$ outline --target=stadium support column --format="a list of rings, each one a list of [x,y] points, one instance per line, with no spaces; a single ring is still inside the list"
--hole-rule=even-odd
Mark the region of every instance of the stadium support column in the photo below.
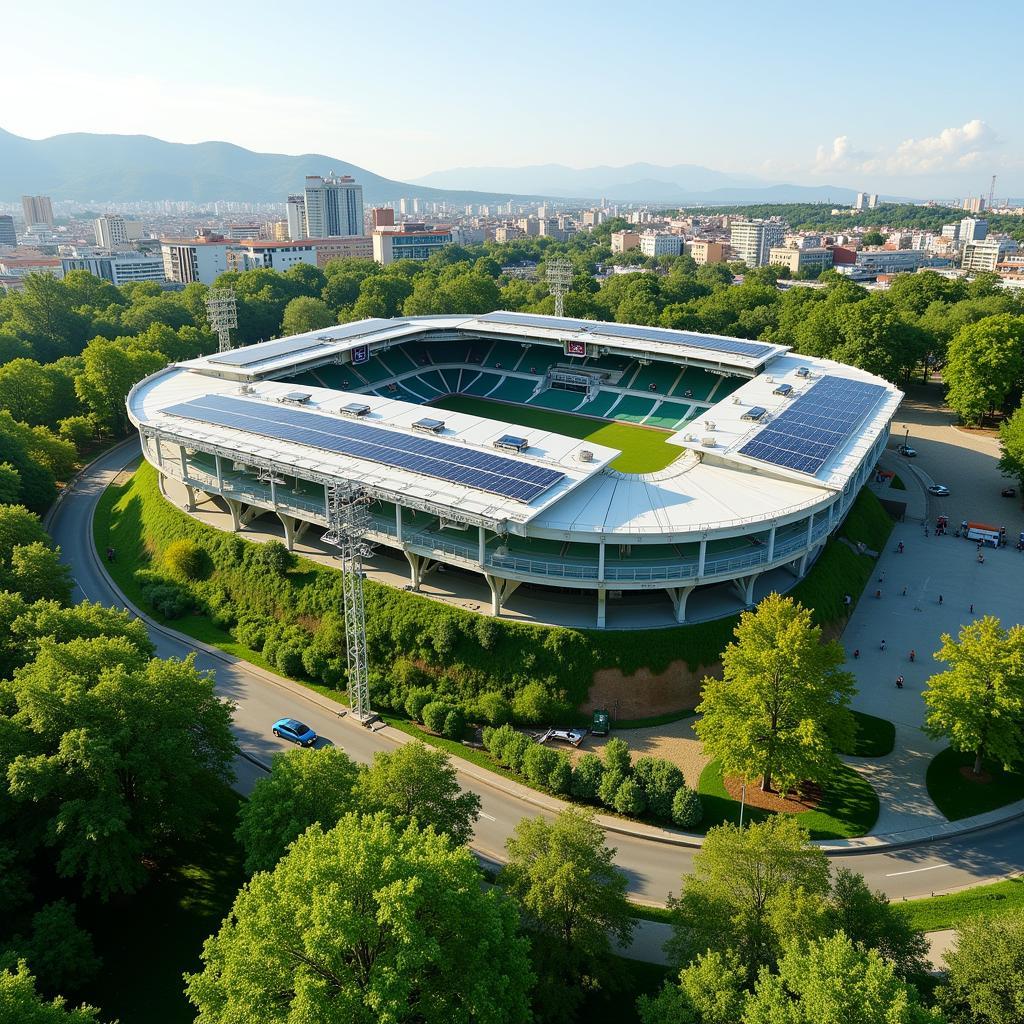
[[[732,582],[742,599],[746,608],[752,608],[754,603],[753,599],[754,593],[754,587],[762,572],[757,572],[744,577],[736,578]]]
[[[402,510],[401,505],[396,503],[395,505],[396,517],[395,521],[396,529],[396,538],[400,543],[402,540],[403,531],[402,516]]]
[[[598,580],[604,583],[605,577],[605,542],[603,538],[599,541],[598,550]]]
[[[478,558],[481,568],[484,564],[486,555],[486,535],[483,525],[478,525]]]
[[[770,530],[769,536],[767,556],[767,562],[773,562],[774,558],[776,535],[776,526],[773,524]]]
[[[425,576],[436,568],[440,563],[425,556],[418,555],[404,548],[404,553],[409,564],[411,587],[412,591],[418,591]]]
[[[222,495],[224,487],[223,469],[221,456],[218,454],[214,454],[216,477],[218,490]]]
[[[604,628],[606,624],[606,589],[602,587],[597,590],[597,628]]]
[[[697,577],[703,577],[705,573],[705,569],[707,548],[707,542],[706,538],[702,538],[700,542],[699,549],[698,568]]]
[[[520,585],[520,581],[506,579],[488,574],[483,575],[487,582],[492,595],[492,612],[495,617],[500,617],[503,606],[514,592]]]
[[[688,598],[695,588],[693,585],[687,587],[673,588],[666,588],[666,592],[672,602],[676,622],[681,623],[685,622],[686,607]]]
[[[806,545],[809,549],[813,538],[812,537],[814,521],[814,514],[813,511],[808,519],[806,535]]]

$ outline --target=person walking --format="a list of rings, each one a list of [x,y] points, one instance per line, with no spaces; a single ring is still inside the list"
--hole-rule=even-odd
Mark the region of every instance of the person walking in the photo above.
[[[904,676],[901,674],[896,677],[896,688],[902,690],[904,686]]]
[[[885,652],[887,647],[886,642],[883,638],[880,643],[880,651]]]
[[[858,660],[860,656],[860,653],[859,648],[854,650],[853,655],[854,660]]]
[[[943,606],[944,600],[943,595],[940,594],[938,598],[938,602],[939,606]]]
[[[972,602],[970,605],[969,613],[973,616],[974,614],[974,605]]]
[[[914,664],[916,657],[916,653],[914,649],[911,649],[909,653],[909,661]]]

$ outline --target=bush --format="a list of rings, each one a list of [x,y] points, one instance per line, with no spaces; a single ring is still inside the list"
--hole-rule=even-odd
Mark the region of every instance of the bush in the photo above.
[[[520,724],[540,724],[549,721],[552,713],[552,700],[548,692],[540,682],[529,682],[513,698],[513,711],[515,720]]]
[[[167,619],[177,619],[187,614],[194,608],[194,602],[190,593],[172,582],[168,581],[163,583],[148,583],[142,589],[143,598],[158,614]]]
[[[684,785],[678,789],[673,799],[672,808],[672,820],[678,827],[686,829],[696,827],[703,820],[703,805],[699,794],[693,789]]]
[[[274,663],[280,674],[291,677],[301,677],[304,672],[304,661],[303,657],[305,649],[292,641],[280,645],[275,653]]]
[[[492,745],[493,737],[496,731],[492,726],[484,726],[481,732],[481,738],[483,747],[492,752]]]
[[[625,777],[631,773],[632,765],[628,745],[623,739],[613,738],[606,744],[604,752],[604,764],[606,772],[618,773]]]
[[[95,438],[95,432],[92,421],[87,416],[72,416],[58,421],[57,427],[59,436],[64,440],[72,442],[80,452],[87,445]]]
[[[209,559],[202,547],[196,542],[186,538],[182,538],[171,543],[164,552],[162,561],[164,565],[171,574],[180,579],[192,581],[203,579],[209,574]]]
[[[527,752],[535,745],[533,740],[518,731],[508,737],[503,749],[502,760],[505,765],[516,772],[522,772],[525,759]]]
[[[597,802],[604,773],[604,766],[602,760],[596,754],[586,753],[578,760],[573,770],[570,792],[575,799]]]
[[[255,545],[250,554],[250,565],[257,573],[264,572],[272,576],[283,577],[296,564],[296,556],[291,552],[279,541],[274,540],[261,544]]]
[[[504,751],[510,739],[518,734],[512,726],[507,724],[497,728],[485,729],[483,733],[483,742],[485,747],[499,763],[504,763]]]
[[[424,687],[417,687],[410,690],[407,694],[403,705],[406,713],[412,720],[423,722],[422,714],[425,707],[434,700],[434,694],[431,689]]]
[[[422,708],[422,717],[423,723],[428,730],[439,735],[443,734],[448,714],[452,709],[452,705],[446,702],[435,700],[428,703]]]
[[[477,698],[475,709],[476,716],[493,726],[501,726],[512,722],[514,717],[512,703],[500,691],[487,691]]]
[[[610,771],[605,768],[598,792],[599,799],[606,807],[614,807],[615,798],[618,790],[626,779],[625,775],[617,771]]]
[[[466,723],[464,714],[461,708],[457,707],[453,707],[448,713],[445,718],[442,731],[442,735],[447,738],[453,740],[461,740],[465,733]]]
[[[556,753],[556,759],[548,775],[547,786],[552,792],[565,795],[570,792],[573,774],[571,760],[563,753]]]
[[[266,631],[264,621],[254,618],[240,618],[232,631],[235,638],[242,645],[254,651],[262,651],[266,638]]]
[[[667,821],[672,819],[673,801],[676,793],[685,783],[684,776],[678,767],[665,759],[650,757],[640,757],[633,766],[633,777],[642,787],[647,807],[652,815]]]
[[[615,794],[612,806],[619,813],[632,816],[640,816],[644,811],[646,806],[643,791],[639,783],[631,778],[626,778],[621,784]]]
[[[556,752],[538,743],[534,743],[526,750],[523,760],[523,773],[530,783],[535,786],[544,787],[548,785],[550,776],[557,762],[558,756]]]

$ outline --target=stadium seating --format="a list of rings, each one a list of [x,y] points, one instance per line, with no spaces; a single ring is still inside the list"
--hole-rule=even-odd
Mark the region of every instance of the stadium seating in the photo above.
[[[672,430],[678,429],[680,425],[692,417],[692,407],[685,404],[668,401],[663,401],[657,405],[653,412],[643,421],[645,426],[657,427]]]
[[[529,400],[528,404],[556,410],[571,412],[576,410],[587,396],[583,393],[550,388],[545,390],[535,397]]]
[[[613,419],[626,422],[638,423],[645,419],[652,411],[655,403],[655,399],[643,398],[636,396],[628,395],[623,397],[621,401],[611,409],[608,415]]]
[[[517,342],[502,340],[496,340],[484,359],[483,365],[497,369],[499,363],[502,370],[511,370],[523,354],[523,345]]]
[[[640,391],[648,391],[653,383],[657,393],[661,395],[668,395],[679,373],[679,368],[672,364],[654,362],[646,366],[641,366],[639,371],[628,385],[631,390]]]

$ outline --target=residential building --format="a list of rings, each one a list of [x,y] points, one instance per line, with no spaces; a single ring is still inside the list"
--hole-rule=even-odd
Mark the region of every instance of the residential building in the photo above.
[[[273,240],[278,241],[286,241],[290,238],[287,220],[276,220],[270,223],[269,228],[270,234]]]
[[[292,240],[299,240],[307,237],[305,213],[305,197],[301,194],[293,194],[288,196],[286,206],[286,214],[288,238]]]
[[[48,273],[59,278],[63,278],[63,270],[60,258],[47,257],[39,255],[21,255],[12,254],[0,256],[0,275],[21,280],[33,273]],[[11,287],[11,283],[7,281],[7,288]]]
[[[984,197],[980,196],[972,196],[963,200],[962,205],[963,209],[971,213],[979,213],[984,211],[986,207],[986,203]]]
[[[908,249],[904,250],[873,249],[860,250],[856,255],[855,270],[865,274],[891,274],[915,271],[926,265],[927,257],[925,253],[919,250]]]
[[[231,240],[246,240],[259,239],[261,236],[261,228],[260,224],[249,223],[245,224],[229,224],[225,230],[225,237]]]
[[[726,262],[728,257],[727,246],[724,242],[701,239],[695,239],[687,245],[689,254],[697,265],[701,265]]]
[[[13,247],[17,245],[17,238],[12,215],[0,215],[0,246],[9,246]]]
[[[94,223],[94,230],[96,245],[104,250],[113,250],[126,247],[130,245],[127,223],[120,214],[110,213],[97,218]]]
[[[611,250],[613,254],[623,253],[639,247],[640,243],[640,237],[637,232],[629,231],[618,231],[611,234],[610,238]]]
[[[51,200],[49,196],[22,196],[22,206],[26,227],[31,227],[37,225],[46,225],[52,227],[54,223],[54,219]]]
[[[502,244],[521,238],[525,237],[525,233],[518,226],[510,225],[500,225],[495,230],[494,239],[497,243]]]
[[[373,257],[376,262],[386,265],[398,260],[405,259],[427,260],[432,253],[452,243],[452,232],[448,226],[429,227],[421,223],[408,222],[395,227],[383,227],[375,229],[373,233]]]
[[[93,251],[73,249],[71,256],[62,257],[60,261],[63,275],[72,270],[84,270],[117,286],[139,281],[149,281],[162,282],[166,280],[164,262],[161,254],[146,254],[135,251]]]
[[[832,268],[833,264],[833,253],[831,249],[823,246],[803,248],[782,246],[784,247],[772,247],[769,254],[769,265],[786,267],[792,275],[802,271],[820,271]]]
[[[859,211],[867,208],[868,198],[868,194],[863,192],[858,192],[856,195],[854,205],[854,209]]]
[[[996,272],[999,264],[1005,257],[1015,254],[1017,250],[1017,244],[1013,239],[992,237],[974,241],[969,241],[964,244],[961,262],[961,269],[969,273]]]
[[[813,248],[822,246],[822,238],[820,234],[812,233],[792,233],[785,235],[783,245],[790,247],[803,248]]]
[[[322,267],[333,260],[354,258],[369,260],[373,259],[373,242],[370,236],[358,235],[333,238],[307,240],[314,248],[317,266]]]
[[[516,225],[521,232],[523,236],[538,236],[540,233],[540,223],[535,217],[524,217],[517,220]]]
[[[305,224],[307,237],[323,238],[339,236],[362,235],[364,230],[363,190],[361,186],[349,175],[335,176],[331,174],[325,178],[320,176],[307,176],[305,180]]]
[[[645,231],[640,237],[640,251],[646,256],[678,256],[683,250],[683,239],[678,235],[667,235],[657,231]]]
[[[316,265],[317,259],[313,243],[309,240],[289,240],[280,242],[272,241],[250,240],[231,247],[227,254],[228,269],[242,271],[257,269],[270,269],[283,272],[298,264]]]
[[[741,220],[732,222],[730,242],[734,255],[749,267],[754,267],[767,265],[771,248],[782,245],[785,233],[785,226],[779,221]]]
[[[963,244],[984,240],[987,236],[988,232],[988,223],[986,219],[965,218],[960,221],[959,230],[959,241]]]
[[[221,274],[228,270],[227,254],[236,244],[219,237],[170,240],[160,241],[166,281],[187,284],[197,281],[209,285]]]
[[[393,207],[376,207],[371,212],[371,218],[372,228],[391,226],[395,225],[395,212]]]
[[[959,241],[960,233],[960,223],[944,224],[941,229],[941,237],[949,240],[953,242]]]

